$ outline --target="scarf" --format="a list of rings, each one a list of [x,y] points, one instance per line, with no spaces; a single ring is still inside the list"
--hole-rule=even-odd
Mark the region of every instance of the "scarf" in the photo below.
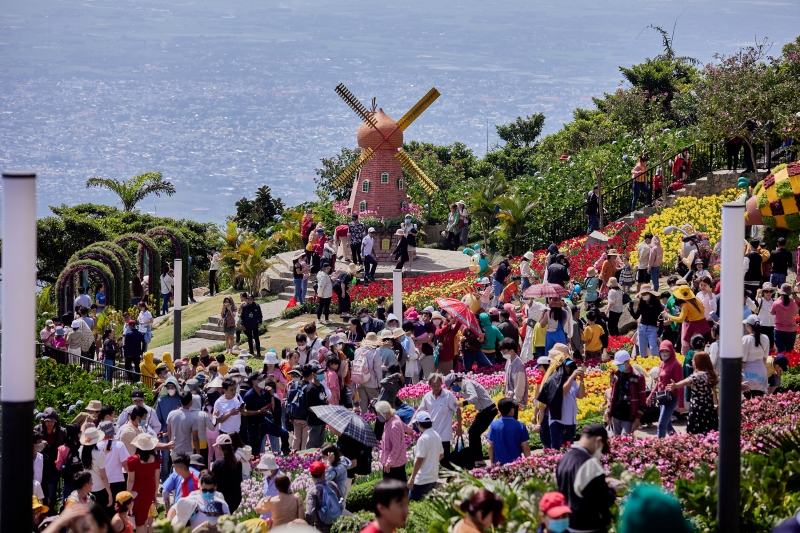
[[[181,497],[187,497],[191,492],[199,487],[199,481],[196,475],[190,472],[190,476],[184,480],[181,484]],[[193,487],[190,490],[190,485]]]

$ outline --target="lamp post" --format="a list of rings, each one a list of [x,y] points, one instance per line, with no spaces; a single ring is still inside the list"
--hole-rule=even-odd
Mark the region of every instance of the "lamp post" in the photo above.
[[[33,482],[33,467],[30,461],[31,447],[30,436],[33,432],[33,412],[35,396],[35,346],[31,336],[35,330],[36,244],[36,174],[29,172],[3,172],[2,177],[3,196],[2,209],[3,265],[2,286],[2,326],[5,333],[2,337],[2,434],[0,466],[0,531],[29,531],[32,523],[31,496],[29,490]]]
[[[721,344],[720,411],[718,472],[718,503],[717,512],[719,532],[739,533],[740,481],[741,387],[742,357],[742,335],[741,313],[737,311],[736,302],[741,302],[743,281],[742,243],[744,239],[745,227],[744,219],[745,204],[736,202],[729,202],[722,205],[722,245],[721,302],[726,303],[728,311],[721,313],[720,339]]]
[[[173,343],[173,360],[176,361],[181,358],[181,320],[182,298],[182,259],[175,259],[173,269],[175,274],[173,287],[174,293],[174,313],[173,320],[174,324]]]
[[[401,324],[403,315],[402,308],[402,270],[396,268],[393,272],[393,312],[398,318]]]

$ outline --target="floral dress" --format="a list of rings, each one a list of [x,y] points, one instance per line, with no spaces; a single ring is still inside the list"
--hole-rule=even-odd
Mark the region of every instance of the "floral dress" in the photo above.
[[[687,433],[692,434],[706,434],[712,430],[717,430],[719,425],[718,414],[713,401],[713,390],[708,381],[708,376],[706,372],[696,372],[690,376],[692,389],[691,402],[691,409],[688,422]]]

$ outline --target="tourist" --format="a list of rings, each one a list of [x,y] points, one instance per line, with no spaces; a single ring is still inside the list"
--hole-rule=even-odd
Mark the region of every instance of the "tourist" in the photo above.
[[[333,236],[335,252],[338,260],[343,260],[347,262],[352,262],[352,257],[349,245],[349,229],[348,224],[339,224],[335,226]]]
[[[600,461],[601,456],[609,452],[607,430],[600,424],[592,424],[584,428],[578,442],[559,459],[556,471],[557,491],[566,496],[568,506],[572,511],[569,523],[569,529],[590,532],[605,532],[610,524],[612,517],[610,509],[614,504],[616,499],[615,488],[619,485],[619,481],[606,477],[605,469]]]
[[[775,287],[780,286],[786,282],[788,270],[793,267],[793,254],[786,249],[787,240],[783,237],[777,238],[777,248],[770,253],[769,263],[772,267],[772,271],[770,277],[770,283]]]
[[[233,353],[233,347],[235,343],[235,337],[237,321],[237,309],[232,297],[226,296],[223,300],[223,305],[220,314],[220,319],[219,323],[222,327],[225,338],[225,353],[229,354]],[[252,342],[251,344],[251,351],[252,349]]]
[[[541,393],[547,392],[547,386],[557,386],[557,392],[553,399],[548,398],[552,395],[539,396],[539,401],[548,407],[549,413],[550,434],[551,444],[554,449],[559,449],[565,445],[573,443],[577,422],[577,400],[586,397],[583,369],[579,368],[573,359],[568,359],[563,363],[564,373],[552,373]],[[555,346],[549,353],[551,360],[566,356],[567,346]],[[553,383],[549,383],[552,379]]]
[[[205,503],[202,508],[206,518],[206,520],[192,530],[192,533],[214,533],[221,531],[217,526],[219,518],[223,513],[223,508],[220,502],[212,500]]]
[[[383,479],[396,479],[407,483],[407,475],[405,469],[407,448],[405,438],[408,428],[398,416],[395,410],[389,402],[381,400],[375,403],[374,409],[379,418],[384,419],[381,439],[381,463],[383,467]]]
[[[325,479],[326,466],[321,461],[314,461],[308,469],[314,484],[306,490],[305,517],[307,523],[311,525],[321,533],[330,533],[334,520],[340,515],[343,508],[343,497],[336,484]]]
[[[429,492],[434,489],[438,481],[439,462],[445,458],[445,450],[440,435],[434,430],[430,413],[420,409],[415,413],[415,419],[422,432],[414,448],[414,463],[412,473],[407,483],[407,487],[410,491],[409,499],[413,501],[421,500]]]
[[[191,410],[193,399],[191,392],[187,392],[179,393],[180,408],[170,411],[166,419],[167,437],[168,441],[174,441],[175,444],[172,450],[171,454],[172,460],[179,453],[199,453],[200,447],[199,437],[200,425],[196,411]],[[204,432],[206,428],[202,428]]]
[[[133,533],[135,529],[135,524],[128,518],[132,510],[135,496],[127,491],[121,491],[115,496],[114,513],[111,522],[111,529],[110,533]]]
[[[459,200],[456,204],[458,209],[459,217],[459,222],[456,227],[460,226],[460,234],[461,246],[467,247],[468,243],[468,238],[470,218],[466,209],[465,204],[463,200]]]
[[[359,397],[359,408],[362,413],[366,413],[370,402],[378,397],[380,382],[382,378],[381,360],[377,352],[378,340],[377,336],[374,332],[370,332],[363,340],[360,347],[356,350],[354,360],[351,366],[351,371],[353,382],[356,383],[356,392]]]
[[[313,412],[312,407],[327,405],[327,395],[322,383],[325,378],[325,369],[318,366],[311,365],[307,365],[308,369],[312,371],[314,379],[309,381],[305,388],[304,394],[308,413],[307,421],[308,429],[308,433],[307,448],[321,448],[324,442],[326,424]],[[305,377],[306,367],[303,367],[303,373]]]
[[[542,495],[539,501],[539,519],[540,523],[536,533],[564,533],[569,529],[570,516],[572,513],[571,509],[566,505],[566,499],[564,495],[559,492],[549,492]]]
[[[637,247],[638,260],[636,276],[637,288],[637,293],[641,292],[641,286],[651,282],[650,265],[649,267],[650,259],[651,245],[653,234],[648,232],[644,235],[644,239]]]
[[[588,323],[584,329],[581,338],[584,344],[584,356],[585,360],[592,359],[601,359],[603,354],[603,348],[602,338],[606,333],[602,326],[598,323],[599,319],[598,312],[594,309],[589,309],[586,313],[586,319]]]
[[[518,345],[512,340],[508,339],[504,339],[499,344],[501,352],[506,361],[505,368],[505,381],[504,396],[510,399],[520,408],[526,407],[528,402],[528,390],[526,373],[524,364],[517,354]]]
[[[432,307],[425,308],[421,315],[421,320],[415,329],[414,339],[417,353],[419,356],[419,362],[423,375],[423,379],[427,380],[430,375],[435,371],[434,350],[434,341],[437,328],[432,321],[434,312]]]
[[[337,446],[329,444],[321,448],[320,452],[323,462],[327,464],[325,475],[325,479],[329,481],[333,481],[337,486],[342,497],[346,500],[348,491],[347,476],[348,470],[352,465],[349,459],[343,455]]]
[[[217,438],[215,444],[215,451],[218,457],[212,464],[210,470],[214,475],[216,482],[217,489],[223,496],[232,513],[238,509],[242,499],[241,482],[243,477],[242,468],[242,464],[235,455],[231,436],[227,434],[220,434]]]
[[[492,324],[487,313],[480,313],[478,316],[480,326],[483,332],[483,337],[480,348],[483,358],[490,364],[485,366],[494,365],[497,361],[497,348],[499,343],[504,339],[503,335],[497,327]],[[483,366],[479,360],[479,366]]]
[[[458,236],[459,230],[458,226],[460,218],[456,204],[450,204],[447,222],[445,232],[445,245],[447,250],[458,250]]]
[[[705,317],[705,310],[702,303],[688,286],[682,285],[677,285],[673,291],[676,304],[680,306],[681,311],[679,316],[670,315],[669,318],[672,322],[681,323],[685,323],[681,335],[681,351],[685,354],[689,352],[691,339],[696,333],[707,337],[711,329]]]
[[[603,417],[606,424],[610,423],[615,436],[635,433],[639,428],[647,399],[646,386],[646,376],[640,374],[635,368],[630,355],[626,350],[618,350],[614,356],[614,364],[616,368],[612,372],[610,378],[611,397]]]
[[[666,389],[670,392],[682,387],[691,388],[692,392],[690,399],[691,403],[687,433],[694,434],[706,434],[713,430],[718,430],[719,421],[718,419],[716,395],[715,389],[719,382],[719,377],[712,363],[708,353],[701,351],[693,353],[692,362],[693,372],[689,377],[678,382],[667,385]]]
[[[675,349],[670,341],[662,341],[659,347],[660,362],[657,385],[655,384],[647,401],[647,406],[658,406],[660,410],[658,425],[658,438],[663,438],[670,434],[674,435],[675,431],[671,421],[673,412],[683,403],[683,388],[676,388],[672,391],[666,390],[669,384],[682,381],[684,377],[681,364],[675,356]]]
[[[310,206],[306,210],[301,222],[301,226],[300,231],[301,239],[304,249],[308,243],[309,239],[309,235],[314,224],[313,217],[313,210]]]
[[[362,250],[362,244],[365,234],[367,233],[367,229],[363,223],[359,221],[359,217],[358,213],[353,213],[351,216],[352,220],[348,225],[349,240],[352,257],[352,262],[359,266],[363,267],[364,263],[363,258],[361,254]]]
[[[105,366],[105,379],[110,382],[112,379],[112,374],[113,368],[116,364],[116,357],[119,351],[119,349],[115,337],[115,331],[108,327],[104,332],[102,337],[103,359],[103,363]]]
[[[394,234],[398,239],[397,245],[392,255],[397,262],[395,266],[395,270],[403,270],[405,263],[410,260],[409,253],[409,239],[403,231],[402,229],[398,229]]]
[[[650,244],[650,251],[648,265],[649,273],[653,288],[654,291],[658,292],[660,269],[663,262],[663,257],[664,251],[661,245],[659,236],[657,235],[652,237]]]
[[[55,331],[56,329],[55,323],[51,320],[47,320],[44,328],[40,332],[40,339],[43,346],[48,347],[53,347],[56,333]]]
[[[95,295],[95,299],[96,311],[98,315],[103,313],[106,307],[107,301],[104,284],[100,284],[97,289]]]
[[[212,472],[205,471],[201,473],[200,480],[200,489],[192,492],[187,496],[181,499],[175,508],[171,509],[166,518],[173,520],[173,525],[175,525],[174,517],[183,515],[183,520],[177,522],[184,524],[191,520],[192,527],[196,527],[206,521],[207,517],[204,511],[207,503],[212,501],[219,502],[222,508],[223,514],[230,514],[231,512],[223,494],[218,489],[216,475]],[[181,506],[189,506],[184,508],[182,513]]]
[[[568,268],[569,264],[564,254],[558,253],[555,257],[554,262],[547,267],[547,283],[556,284],[565,288],[570,279]]]
[[[187,496],[192,492],[199,489],[199,476],[201,471],[205,470],[205,463],[193,462],[191,456],[183,452],[176,454],[173,458],[173,471],[161,487],[166,512],[182,498]],[[174,493],[174,499],[170,498]]]
[[[35,431],[42,435],[45,445],[42,451],[43,459],[42,486],[45,496],[45,501],[53,515],[56,511],[56,495],[60,477],[60,469],[56,465],[60,447],[67,444],[67,432],[60,425],[60,418],[54,408],[48,407],[42,412],[42,423],[35,427]]]
[[[518,327],[511,320],[511,312],[505,308],[499,311],[500,321],[496,327],[501,333],[505,339],[509,339],[519,343],[520,335]],[[511,304],[506,304],[513,308]]]
[[[652,191],[648,185],[647,170],[648,157],[643,154],[638,157],[638,162],[632,170],[631,175],[633,182],[633,197],[631,205],[631,213],[635,212],[640,193],[646,193],[646,206],[650,205],[652,201]]]
[[[647,357],[649,348],[649,356],[655,356],[658,352],[658,337],[659,321],[664,309],[659,300],[659,294],[653,290],[650,286],[644,286],[640,290],[636,304],[631,300],[628,305],[630,316],[639,322],[637,327],[639,355],[643,357]]]
[[[238,388],[237,383],[230,375],[239,374],[233,372],[239,368],[235,367],[229,372],[230,376],[223,380],[222,385],[223,396],[216,400],[213,413],[221,433],[228,433],[239,432],[241,427],[241,414],[243,402],[237,391]]]
[[[317,274],[317,290],[318,302],[316,310],[317,322],[322,325],[327,325],[332,323],[329,319],[330,309],[330,303],[333,295],[332,286],[332,281],[330,276],[331,266],[329,262],[322,262],[320,270]],[[325,317],[325,322],[321,321],[323,313]]]
[[[80,307],[84,307],[88,308],[92,305],[92,301],[90,297],[86,294],[86,290],[84,286],[79,286],[77,289],[78,295],[74,301],[73,310],[77,313]]]
[[[362,255],[365,267],[364,276],[365,285],[367,285],[369,281],[375,282],[375,273],[378,265],[378,261],[375,257],[375,228],[371,227],[368,230],[367,236],[362,240]]]
[[[771,282],[765,282],[762,287],[758,292],[755,299],[756,307],[756,313],[759,319],[761,326],[761,332],[767,336],[769,341],[770,352],[774,346],[774,332],[775,316],[771,312],[772,306],[775,301],[774,297],[775,289]]]
[[[249,352],[256,357],[261,357],[261,351],[259,334],[259,329],[263,321],[262,311],[260,305],[254,302],[254,298],[252,294],[246,294],[246,303],[242,306],[241,319],[241,323],[246,337],[247,335]]]
[[[372,511],[376,518],[359,533],[395,533],[396,530],[405,526],[407,517],[409,513],[408,496],[408,490],[406,484],[394,479],[384,479],[375,485],[372,495]]]
[[[572,333],[571,329],[572,321],[570,314],[565,310],[565,303],[563,299],[559,297],[555,297],[550,299],[547,312],[543,313],[539,323],[546,329],[545,346],[545,352],[549,352],[556,344],[568,344],[568,340]]]
[[[600,229],[600,218],[599,191],[600,193],[599,185],[595,184],[588,195],[586,211],[586,215],[588,222],[587,235],[592,233],[595,230]]]
[[[90,348],[94,346],[94,336],[89,326],[83,320],[77,319],[72,321],[71,325],[71,329],[67,334],[66,342],[67,344],[67,351],[73,354],[88,357],[90,356]],[[70,359],[71,362],[77,362],[77,358]]]
[[[135,518],[136,533],[146,533],[148,526],[150,508],[155,503],[157,487],[156,475],[161,466],[161,461],[154,451],[158,442],[156,437],[142,432],[131,441],[131,445],[135,448],[135,452],[127,460],[127,468],[128,474],[126,491],[138,494],[133,505],[133,514]]]
[[[497,407],[489,393],[482,385],[475,381],[458,374],[450,374],[444,378],[445,386],[453,392],[460,393],[463,399],[458,405],[463,408],[469,405],[473,405],[476,415],[468,430],[470,452],[474,462],[483,461],[481,442],[481,435],[488,429],[498,412]]]
[[[131,307],[137,307],[144,297],[145,290],[140,279],[138,275],[134,275],[130,281]]]
[[[452,529],[453,533],[481,533],[493,531],[501,525],[505,520],[504,513],[504,502],[500,497],[485,488],[481,488],[474,493],[471,497],[461,502],[460,507],[461,511],[465,513],[465,517],[455,524]]]
[[[495,268],[492,285],[494,296],[491,303],[491,307],[497,307],[499,300],[504,289],[506,280],[511,274],[510,257],[504,257]]]
[[[64,497],[64,510],[75,504],[89,505],[94,503],[91,495],[92,481],[92,474],[88,471],[80,471],[73,477],[73,482],[75,489],[69,494]],[[62,514],[66,514],[65,513],[62,509]]]
[[[119,493],[125,490],[126,486],[126,481],[124,475],[124,470],[129,454],[125,445],[119,440],[115,440],[115,427],[113,421],[103,421],[98,425],[98,429],[103,433],[103,439],[97,447],[104,453],[105,459],[105,470],[113,501]]]
[[[213,297],[215,292],[219,292],[219,284],[217,278],[218,271],[220,266],[221,257],[215,246],[212,246],[207,257],[210,263],[209,270],[209,282],[210,296]]]
[[[294,299],[299,304],[305,303],[305,299],[304,280],[307,284],[307,264],[302,260],[305,255],[301,252],[297,252],[293,258],[292,263],[292,269],[294,289]]]
[[[798,297],[793,291],[791,284],[784,283],[778,291],[779,298],[772,304],[770,313],[775,316],[774,329],[774,336],[775,346],[779,354],[793,351],[797,334],[797,326],[795,319],[798,313]]]
[[[52,340],[52,347],[63,351],[67,351],[66,333],[66,329],[62,326],[57,326],[55,329],[55,334]]]
[[[610,277],[607,284],[609,290],[607,295],[608,299],[607,313],[608,321],[608,329],[609,335],[616,336],[620,335],[618,324],[624,309],[623,302],[623,292],[621,289],[616,277]]]
[[[444,383],[442,374],[433,373],[427,380],[431,390],[425,393],[417,409],[417,420],[420,412],[427,412],[432,422],[432,426],[440,438],[444,451],[446,462],[451,452],[451,443],[453,439],[453,415],[456,415],[456,436],[460,437],[462,433],[462,415],[460,406],[454,394],[444,387]]]
[[[618,275],[618,280],[622,288],[624,295],[629,293],[635,279],[627,254],[622,254],[620,258],[622,265]]]
[[[515,414],[518,408],[514,402],[508,398],[503,398],[498,401],[498,406],[495,411],[499,410],[501,418],[491,422],[487,438],[489,442],[488,452],[489,456],[489,464],[495,464],[504,465],[512,462],[523,456],[528,457],[531,453],[528,441],[530,437],[525,424],[516,420]],[[477,433],[477,441],[480,442],[480,433]],[[470,443],[472,443],[472,435],[470,435]]]
[[[762,279],[762,265],[763,259],[761,254],[758,249],[760,245],[759,239],[752,239],[749,244],[749,250],[744,257],[744,287],[753,294],[761,287]]]
[[[768,387],[766,363],[769,352],[769,344],[767,336],[761,332],[760,322],[757,315],[751,315],[742,322],[747,330],[742,340],[743,347],[742,358],[744,380],[747,384],[748,390],[743,393],[747,398],[765,395]]]
[[[305,395],[305,388],[313,373],[310,365],[303,365],[300,370],[293,369],[288,373],[292,380],[288,387],[286,403],[287,419],[287,426],[291,425],[293,429],[291,443],[292,450],[297,451],[306,449],[308,434],[308,430],[307,421],[308,413]]]
[[[146,352],[146,343],[143,335],[135,326],[135,322],[131,320],[127,324],[127,332],[123,334],[124,363],[125,369],[129,371],[128,377],[134,376],[132,372],[140,372],[144,375],[141,369],[141,361],[143,353]],[[147,374],[155,378],[153,367],[153,374]]]
[[[162,316],[168,314],[170,300],[172,296],[174,288],[174,280],[170,273],[170,269],[169,265],[164,265],[162,268],[162,272],[160,276],[160,287],[162,299],[162,307],[161,312]]]
[[[534,256],[533,252],[527,251],[523,256],[523,258],[520,264],[520,272],[521,280],[520,291],[523,292],[536,282],[536,276],[531,266]]]
[[[269,482],[274,485],[274,493],[264,496],[255,507],[256,511],[260,513],[262,518],[266,519],[269,518],[273,527],[289,524],[294,520],[304,518],[304,506],[301,498],[299,494],[290,492],[291,480],[287,475],[281,474],[275,474],[269,478]]]

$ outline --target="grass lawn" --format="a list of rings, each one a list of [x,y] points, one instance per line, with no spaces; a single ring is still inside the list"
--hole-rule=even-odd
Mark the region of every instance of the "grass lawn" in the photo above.
[[[234,294],[233,290],[227,290],[201,302],[196,304],[190,304],[182,309],[181,317],[182,341],[190,338],[199,329],[202,324],[207,322],[208,317],[219,314],[224,296]],[[149,345],[156,347],[172,344],[174,339],[174,325],[171,317],[153,328],[153,337]]]

